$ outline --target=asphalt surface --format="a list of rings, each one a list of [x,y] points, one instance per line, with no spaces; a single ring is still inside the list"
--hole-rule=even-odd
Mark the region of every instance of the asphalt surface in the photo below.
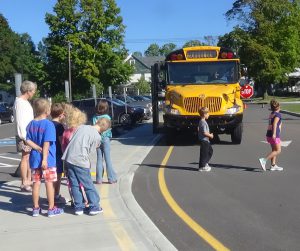
[[[39,217],[32,218],[32,199],[30,193],[24,193],[20,191],[20,178],[14,178],[10,181],[0,183],[0,250],[10,251],[21,250],[59,250],[70,250],[74,251],[89,250],[101,250],[108,251],[123,250],[127,251],[138,250],[176,250],[172,244],[165,238],[138,205],[131,192],[133,174],[140,165],[160,136],[152,134],[151,124],[146,123],[135,127],[128,131],[120,134],[117,138],[113,138],[111,142],[111,153],[112,161],[118,177],[118,183],[110,185],[106,181],[106,176],[102,185],[95,185],[101,197],[100,205],[104,211],[100,215],[92,216],[86,215],[78,216],[74,215],[74,210],[69,203],[58,205],[66,210],[64,214],[53,218],[47,218],[47,204],[45,186],[41,185],[40,202],[42,212]],[[15,146],[4,145],[13,140],[8,137],[15,135],[7,132],[12,125],[6,127],[0,126],[0,133],[4,137],[0,141],[0,176],[3,181],[9,176],[8,172],[13,173],[16,167],[8,167],[11,161],[18,165],[18,160],[7,159],[13,155],[16,159],[21,157],[15,151]],[[62,196],[70,198],[67,186],[67,181],[63,178],[61,189]],[[95,171],[96,157],[94,152],[92,156],[92,178],[95,179]],[[8,150],[13,152],[5,152]]]
[[[278,159],[278,165],[285,167],[283,172],[262,172],[257,158],[267,155],[270,150],[269,144],[264,143],[269,111],[267,105],[263,108],[259,105],[249,105],[245,113],[243,141],[241,145],[234,145],[230,143],[230,137],[226,135],[220,135],[220,142],[213,145],[214,155],[211,161],[212,171],[208,173],[198,172],[197,167],[199,155],[199,143],[189,135],[183,134],[177,136],[172,153],[165,167],[165,178],[167,186],[173,198],[188,215],[226,247],[231,250],[300,250],[300,220],[299,216],[300,208],[299,197],[300,189],[299,185],[300,173],[299,165],[300,123],[300,118],[283,114],[282,141],[293,140],[287,148],[282,147],[282,152]],[[158,182],[158,171],[161,163],[169,147],[163,138],[151,151],[135,174],[132,190],[137,201],[147,214],[163,233],[175,246],[179,250],[213,250],[210,244],[193,231],[190,226],[174,213],[163,197]]]

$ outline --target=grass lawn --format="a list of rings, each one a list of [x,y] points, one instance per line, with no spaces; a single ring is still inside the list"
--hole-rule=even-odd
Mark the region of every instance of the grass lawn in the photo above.
[[[257,98],[253,98],[252,100],[254,103],[259,102],[264,102],[269,103],[269,101],[273,99],[273,98],[280,102],[285,102],[300,101],[300,96],[291,96],[287,97],[273,96],[268,96],[268,98],[267,99],[263,99],[262,97]]]
[[[300,113],[300,103],[296,103],[298,104],[281,104],[281,108],[282,110],[286,110],[292,112]]]

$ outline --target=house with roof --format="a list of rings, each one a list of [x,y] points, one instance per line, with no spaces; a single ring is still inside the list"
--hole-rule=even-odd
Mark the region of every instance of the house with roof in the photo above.
[[[295,68],[295,71],[291,73],[288,74],[288,86],[292,86],[290,87],[291,91],[296,92],[300,92],[300,68]]]
[[[166,58],[162,56],[142,57],[136,56],[132,54],[131,54],[126,58],[125,62],[129,63],[130,65],[134,66],[134,73],[130,78],[129,86],[130,85],[136,83],[137,83],[143,76],[146,81],[151,82],[151,66],[152,66],[157,62],[162,61]]]

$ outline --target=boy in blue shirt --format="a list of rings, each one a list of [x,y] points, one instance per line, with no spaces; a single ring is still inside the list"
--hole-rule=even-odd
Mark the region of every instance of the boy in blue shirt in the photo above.
[[[39,206],[39,198],[40,186],[42,177],[44,178],[45,182],[47,197],[49,206],[48,211],[48,217],[52,217],[63,213],[63,209],[54,206],[54,182],[57,181],[56,164],[56,148],[55,144],[56,138],[55,128],[52,122],[47,119],[50,113],[50,105],[49,101],[43,98],[39,98],[33,104],[35,115],[36,117],[28,124],[27,129],[26,143],[32,147],[30,154],[29,161],[32,172],[33,190],[32,189],[33,207],[32,216],[35,217],[39,215],[41,210]]]

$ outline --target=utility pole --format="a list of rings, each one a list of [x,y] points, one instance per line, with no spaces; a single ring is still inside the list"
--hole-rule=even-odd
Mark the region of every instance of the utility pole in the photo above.
[[[72,91],[71,76],[71,53],[70,55],[71,49],[71,43],[72,42],[68,41],[68,57],[69,73],[69,101],[72,102]]]

